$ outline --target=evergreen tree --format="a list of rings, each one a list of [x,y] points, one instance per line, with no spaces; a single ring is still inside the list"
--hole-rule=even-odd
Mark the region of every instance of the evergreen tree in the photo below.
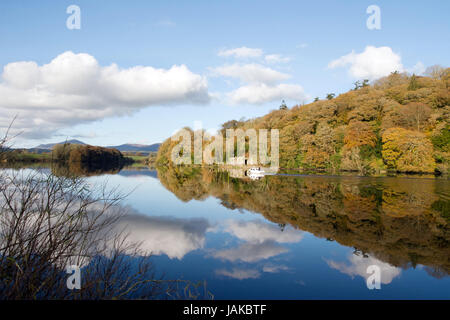
[[[408,86],[408,90],[413,91],[418,89],[419,88],[416,75],[414,74],[413,74],[410,79],[409,85]]]
[[[326,95],[326,99],[331,100],[335,97],[335,94],[333,93],[329,93]]]

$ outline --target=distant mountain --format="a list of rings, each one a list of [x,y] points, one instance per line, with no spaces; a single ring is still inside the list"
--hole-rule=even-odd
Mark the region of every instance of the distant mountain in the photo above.
[[[158,151],[160,144],[161,143],[157,143],[155,144],[150,145],[136,144],[124,144],[116,146],[107,146],[107,148],[114,148],[122,152],[154,152]],[[42,144],[34,148],[28,149],[31,150],[51,150],[55,145],[60,144],[68,143],[72,144],[87,145],[87,144],[79,140],[73,139],[71,140],[63,141],[58,143]]]
[[[117,146],[108,146],[108,148],[114,148],[122,152],[154,152],[158,151],[160,144],[161,143],[157,143],[155,144],[150,145],[134,144],[124,144]]]
[[[42,144],[34,148],[35,149],[44,149],[51,150],[55,145],[60,144],[68,143],[73,144],[85,145],[87,144],[83,142],[75,139],[71,139],[73,140],[62,141],[62,142],[46,144]]]

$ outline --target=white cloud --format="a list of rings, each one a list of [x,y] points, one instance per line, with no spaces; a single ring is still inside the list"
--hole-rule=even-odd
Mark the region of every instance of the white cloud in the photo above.
[[[298,48],[304,48],[308,47],[308,44],[306,43],[302,43],[296,46]]]
[[[291,75],[281,72],[257,63],[241,64],[236,63],[234,64],[211,68],[213,75],[227,77],[241,80],[241,86],[234,90],[221,96],[228,97],[228,103],[235,104],[261,104],[269,102],[278,101],[284,99],[289,100],[302,101],[308,99],[300,85],[281,83],[283,81],[291,78]],[[239,58],[260,58],[259,61],[269,64],[288,63],[291,59],[280,54],[273,54],[263,55],[263,50],[252,48],[242,47],[233,49],[220,51],[218,56],[233,56]],[[226,83],[230,84],[228,79]]]
[[[281,84],[270,86],[263,83],[259,84],[252,84],[241,87],[229,93],[229,97],[232,103],[239,104],[239,103],[260,104],[275,101],[279,101],[283,99],[290,100],[301,101],[309,99],[308,95],[306,95],[302,87],[302,86],[294,84]]]
[[[213,73],[217,75],[239,79],[244,82],[251,83],[273,83],[284,80],[289,79],[290,75],[282,73],[265,66],[258,64],[252,63],[254,64],[244,64],[246,65],[235,64],[218,67],[212,69]]]
[[[90,122],[110,117],[133,113],[142,108],[153,105],[171,105],[183,103],[202,104],[209,102],[210,98],[206,78],[192,72],[184,65],[175,65],[168,69],[159,69],[148,66],[137,66],[123,69],[115,64],[104,67],[99,65],[94,57],[85,53],[76,54],[68,51],[54,58],[50,63],[40,66],[32,61],[26,61],[10,63],[4,66],[0,86],[0,127],[6,128],[14,115],[18,116],[14,127],[23,132],[23,136],[30,138],[49,137],[60,129],[82,123]]]
[[[225,269],[216,270],[216,274],[240,280],[249,279],[254,279],[259,278],[261,274],[258,270],[252,269],[246,269],[234,268],[230,271]]]
[[[122,240],[121,244],[125,254],[134,252],[137,244],[141,255],[166,255],[170,258],[182,259],[187,253],[204,247],[206,234],[211,227],[210,223],[204,218],[181,218],[161,217],[142,215],[130,207],[124,207],[119,205],[111,206],[105,210],[105,205],[98,201],[86,206],[86,213],[90,221],[94,222],[97,227],[104,226],[94,234],[82,234],[90,237],[84,245],[88,244],[91,248],[86,248],[87,252],[99,252],[98,249],[104,250],[106,257],[118,246],[117,240]],[[33,231],[41,234],[36,241],[47,241],[45,232],[37,232],[47,228],[47,226],[35,224],[39,211],[30,212],[30,219],[25,228],[34,227]],[[77,256],[79,248],[74,250],[72,260],[75,264],[86,266],[91,258]],[[82,200],[76,200],[76,196],[65,214],[74,214],[82,204]],[[17,202],[23,194],[12,190],[18,190],[19,186],[9,186],[8,192],[12,192],[13,202]],[[55,216],[48,221],[51,225],[56,224],[60,225],[61,221],[59,217]],[[45,195],[39,192],[35,201],[46,203]],[[11,219],[13,212],[2,212],[2,218]],[[63,200],[55,206],[62,210],[66,204]],[[6,224],[0,224],[0,234],[4,234]],[[0,246],[4,246],[5,237],[0,237]],[[36,179],[45,179],[45,172]],[[81,258],[81,264],[75,262]],[[4,199],[0,204],[4,207]]]
[[[237,58],[254,58],[259,57],[263,55],[263,50],[258,48],[249,48],[244,46],[244,47],[237,48],[219,51],[218,55],[224,57],[228,57],[233,56]]]
[[[213,257],[233,262],[237,261],[250,262],[255,262],[273,257],[288,251],[288,249],[278,244],[273,241],[268,241],[261,243],[245,243],[235,248],[225,249],[217,251],[213,253]]]
[[[285,228],[283,231],[276,225],[262,222],[263,221],[239,221],[231,220],[226,223],[225,231],[233,235],[242,240],[250,242],[261,243],[270,240],[280,243],[295,243],[301,241],[303,233],[290,227]]]
[[[381,276],[381,283],[386,284],[391,283],[394,278],[400,275],[401,269],[390,265],[375,258],[371,257],[366,258],[362,256],[352,255],[349,259],[351,264],[347,264],[342,262],[336,262],[332,260],[326,260],[327,264],[332,268],[337,270],[352,277],[356,276],[360,276],[366,279],[371,275],[367,273],[367,268],[371,265],[376,265],[380,268]]]
[[[413,66],[413,67],[408,69],[407,71],[412,74],[421,75],[425,72],[426,68],[424,64],[420,61]]]
[[[396,71],[403,72],[404,68],[401,61],[401,56],[393,51],[390,47],[381,47],[367,46],[362,53],[355,53],[354,51],[337,59],[330,62],[328,67],[332,69],[339,67],[343,67],[350,66],[348,71],[351,76],[357,79],[366,79],[373,80],[390,74],[391,72]]]
[[[265,56],[265,61],[268,63],[286,63],[292,60],[291,59],[291,58],[283,56],[279,54],[271,54]]]
[[[261,275],[261,271],[256,269],[246,268],[233,268],[232,270],[220,269],[215,271],[216,274],[225,276],[231,278],[240,280],[251,279],[258,279]],[[287,266],[279,265],[268,264],[262,267],[262,272],[267,273],[278,273],[282,271],[286,271],[291,270]]]
[[[142,250],[155,255],[165,254],[170,258],[182,259],[188,253],[197,249],[203,248],[205,241],[205,234],[210,226],[207,220],[202,218],[192,219],[181,219],[162,217],[151,217],[135,213],[131,213],[121,218],[115,225],[115,229],[119,232],[123,230],[128,233],[127,243],[140,243]]]
[[[215,251],[212,255],[217,258],[233,262],[236,261],[251,262],[255,262],[273,257],[288,251],[288,249],[280,245],[280,243],[295,243],[301,241],[304,233],[289,227],[281,231],[279,227],[273,224],[265,223],[261,221],[238,221],[230,220],[225,224],[224,231],[245,242],[237,247]],[[263,272],[276,272],[286,269],[282,266],[275,266],[267,264]]]
[[[284,265],[280,265],[268,264],[264,266],[263,267],[263,272],[270,273],[278,273],[281,271],[286,271],[290,270],[290,268]]]

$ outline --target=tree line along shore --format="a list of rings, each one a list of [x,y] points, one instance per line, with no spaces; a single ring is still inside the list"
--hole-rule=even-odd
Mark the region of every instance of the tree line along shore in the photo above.
[[[156,153],[152,152],[148,155],[137,152],[122,152],[116,149],[96,146],[66,143],[55,145],[51,151],[38,153],[23,149],[11,149],[3,153],[2,160],[3,164],[28,163],[56,163],[64,165],[71,163],[80,163],[95,168],[109,168],[135,164],[150,165],[152,160],[156,157]]]
[[[354,88],[336,97],[333,93],[328,93],[324,99],[315,98],[313,103],[288,108],[285,103],[265,116],[244,120],[231,120],[224,123],[219,133],[224,137],[227,129],[254,129],[279,130],[279,168],[308,171],[333,172],[355,171],[364,174],[377,174],[389,172],[449,174],[450,170],[450,68],[435,67],[428,76],[419,76],[396,72],[370,83],[366,80],[355,82]],[[57,162],[61,164],[74,163],[83,163],[95,168],[127,165],[172,166],[171,151],[178,142],[168,138],[159,148],[158,152],[152,152],[148,155],[124,152],[111,148],[67,143],[56,145],[52,151],[38,153],[23,149],[10,150],[3,155],[1,161],[8,164],[15,163],[26,163]],[[211,142],[204,141],[203,149]],[[245,147],[248,151],[248,136]]]

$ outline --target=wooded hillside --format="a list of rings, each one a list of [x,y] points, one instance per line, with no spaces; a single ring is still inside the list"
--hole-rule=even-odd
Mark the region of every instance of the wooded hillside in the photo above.
[[[355,85],[355,89],[335,97],[331,93],[326,100],[318,100],[310,104],[275,110],[264,116],[244,121],[231,120],[223,124],[223,129],[235,128],[248,129],[280,129],[280,167],[287,168],[333,171],[356,171],[367,173],[389,170],[401,172],[433,172],[448,173],[450,166],[450,124],[449,120],[450,108],[450,68],[435,68],[434,72],[428,76],[418,76],[395,72],[370,84],[366,81]],[[160,166],[170,164],[170,151],[174,143],[169,138],[161,145],[157,161]]]
[[[89,167],[90,169],[101,168],[113,168],[118,167],[132,160],[131,159],[124,157],[122,153],[115,149],[87,145],[65,144],[59,144],[54,147],[52,152],[53,160],[57,162],[69,164],[82,164]]]

